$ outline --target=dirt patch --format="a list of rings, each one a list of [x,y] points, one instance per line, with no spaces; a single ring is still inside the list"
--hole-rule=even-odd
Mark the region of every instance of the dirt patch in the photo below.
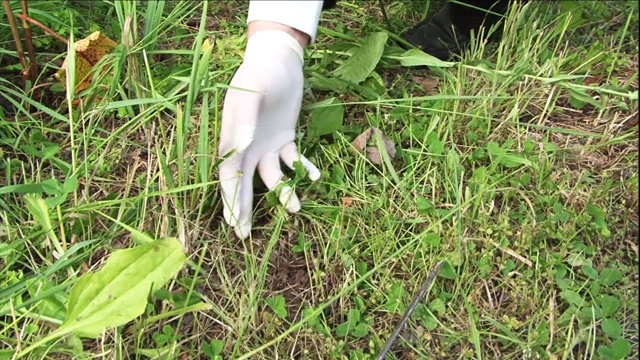
[[[270,263],[270,274],[267,279],[266,286],[271,294],[264,294],[267,296],[278,294],[284,295],[289,311],[290,317],[297,313],[305,299],[305,293],[309,292],[310,276],[308,266],[304,255],[299,256],[286,248],[281,248],[273,252]]]

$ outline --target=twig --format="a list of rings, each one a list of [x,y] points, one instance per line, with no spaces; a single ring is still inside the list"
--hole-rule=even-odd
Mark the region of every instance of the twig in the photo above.
[[[444,264],[444,261],[440,261],[435,267],[429,274],[418,294],[414,299],[405,313],[403,317],[388,340],[376,360],[384,360],[387,354],[393,345],[396,339],[406,324],[411,315],[415,310],[417,306],[422,300],[431,286],[435,278]]]
[[[66,45],[68,45],[68,40],[66,39],[38,21],[24,14],[16,14],[17,17],[30,23],[41,28],[44,31],[58,40],[62,42]]]
[[[486,239],[490,244],[502,251],[510,255],[516,259],[522,262],[531,268],[534,264],[529,260],[520,255],[511,249],[502,247],[502,246],[491,239]]]
[[[29,75],[33,88],[37,80],[37,76],[38,72],[32,35],[29,23],[23,18],[21,18],[25,36],[26,46],[29,53]],[[22,10],[25,16],[28,16],[28,11],[27,0],[21,0]],[[37,99],[39,96],[39,91],[36,91],[35,96]]]
[[[551,359],[552,357],[551,349],[553,345],[555,320],[555,290],[554,290],[549,300],[549,321],[550,325],[549,330],[549,342],[546,348],[546,352]]]
[[[23,14],[16,14],[16,16],[30,23],[39,27],[48,34],[52,36],[63,43],[68,47],[68,40],[66,39],[38,21]],[[92,65],[96,65],[82,53],[77,51],[78,56],[83,58]]]
[[[27,81],[28,67],[22,46],[20,36],[14,16],[10,5],[9,0],[3,0],[3,4],[5,11],[9,24],[14,40],[17,54],[22,67],[22,74],[24,86],[26,88]]]
[[[392,26],[392,25],[387,14],[383,1],[384,0],[379,0],[379,4],[383,17],[384,20],[386,24],[387,28],[388,31],[393,33],[394,32]]]

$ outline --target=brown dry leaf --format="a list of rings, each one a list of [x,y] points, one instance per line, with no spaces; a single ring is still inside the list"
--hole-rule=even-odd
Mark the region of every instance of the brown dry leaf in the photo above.
[[[382,131],[374,127],[369,128],[355,138],[351,144],[352,146],[352,151],[359,153],[366,149],[366,157],[372,162],[378,165],[382,164],[383,160],[379,149],[375,141],[377,136],[380,136],[385,146],[386,151],[391,159],[395,158],[396,152],[395,145],[391,139],[384,135]],[[371,140],[376,145],[368,147],[366,145]]]
[[[341,198],[342,202],[342,207],[344,208],[348,208],[353,206],[353,198],[349,197],[343,197]]]
[[[351,144],[353,148],[354,153],[359,153],[363,151],[364,150],[373,130],[373,126],[363,132],[354,139]]]
[[[636,255],[638,255],[639,252],[638,245],[627,239],[625,242],[630,245],[631,249],[633,250]]]
[[[75,61],[75,94],[89,87],[93,77],[93,67],[98,63],[100,59],[108,53],[117,43],[102,34],[98,30],[85,38],[75,42],[75,50],[76,54]],[[55,75],[56,78],[66,87],[66,79],[67,59],[66,57],[60,69]]]
[[[602,76],[598,75],[594,75],[596,76],[587,76],[584,80],[584,85],[590,85],[595,84],[596,86],[600,85],[600,84],[602,80]]]
[[[439,87],[439,79],[427,77],[413,76],[413,80],[417,83],[421,85],[426,92],[427,95],[431,95],[436,94]]]

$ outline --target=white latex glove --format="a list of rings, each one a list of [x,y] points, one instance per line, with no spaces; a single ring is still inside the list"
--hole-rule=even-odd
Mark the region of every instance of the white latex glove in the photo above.
[[[316,181],[320,176],[320,172],[312,163],[299,153],[294,142],[295,138],[295,129],[301,106],[303,85],[303,51],[299,43],[290,35],[283,31],[273,30],[256,32],[248,41],[245,51],[244,60],[231,81],[224,100],[219,148],[219,156],[225,156],[229,153],[234,152],[219,167],[219,176],[224,204],[224,220],[233,227],[237,236],[243,239],[249,235],[252,224],[253,178],[256,167],[263,182],[271,191],[281,184],[283,176],[280,165],[280,159],[292,170],[294,161],[300,161],[308,173],[309,179]],[[292,213],[301,209],[300,201],[291,187],[282,186],[278,195],[280,202]]]

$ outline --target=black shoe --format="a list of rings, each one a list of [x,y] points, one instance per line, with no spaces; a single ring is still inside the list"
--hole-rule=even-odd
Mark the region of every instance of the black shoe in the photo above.
[[[431,17],[419,23],[412,28],[401,34],[404,39],[426,53],[431,55],[441,60],[446,61],[461,55],[464,50],[469,46],[470,40],[470,36],[457,29],[452,20],[450,5],[446,3],[443,8]]]

